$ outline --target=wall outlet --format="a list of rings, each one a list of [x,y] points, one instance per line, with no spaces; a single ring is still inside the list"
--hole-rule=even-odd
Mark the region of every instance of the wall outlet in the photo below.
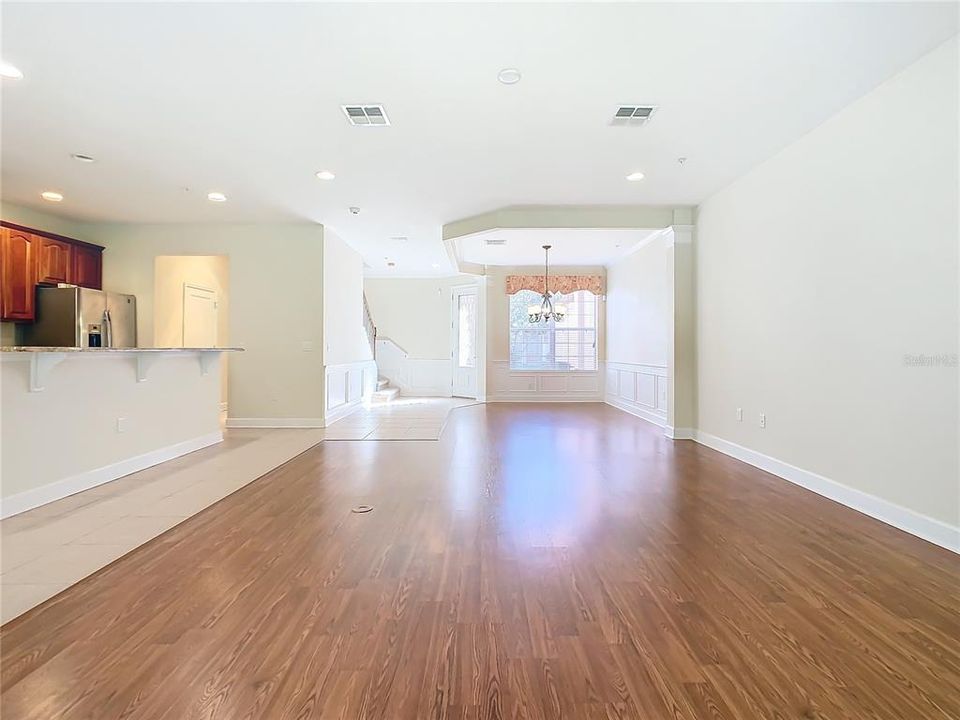
[[[736,410],[736,420],[742,422],[743,418],[743,409],[738,407]]]
[[[128,425],[128,418],[116,418],[116,433],[123,433],[127,431]]]
[[[762,429],[766,427],[766,416],[764,413],[760,413],[759,418],[759,425]]]

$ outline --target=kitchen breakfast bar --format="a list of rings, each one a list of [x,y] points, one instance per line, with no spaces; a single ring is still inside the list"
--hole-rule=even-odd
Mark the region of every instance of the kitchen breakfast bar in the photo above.
[[[221,354],[243,351],[239,348],[101,348],[0,346],[0,441],[3,451],[0,461],[0,517],[11,516],[221,441],[220,406]]]

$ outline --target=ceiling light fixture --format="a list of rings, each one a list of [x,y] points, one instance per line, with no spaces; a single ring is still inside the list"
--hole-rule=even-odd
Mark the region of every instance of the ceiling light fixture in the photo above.
[[[645,176],[644,173],[637,171],[639,172],[633,172],[627,175],[626,180],[633,182],[643,180]]]
[[[335,179],[336,175],[332,172],[327,170],[322,170],[315,173],[318,179],[327,181]]]
[[[528,319],[530,323],[547,322],[553,320],[558,322],[562,320],[566,313],[566,309],[565,305],[558,303],[555,306],[551,298],[551,293],[549,292],[548,255],[551,245],[544,245],[545,257],[544,291],[540,305],[532,305],[528,306]]]
[[[18,80],[23,78],[23,73],[15,66],[5,61],[0,61],[0,77],[11,79]]]
[[[434,262],[433,264],[432,262],[432,268],[434,269],[438,269],[441,267],[439,263]]]
[[[91,163],[96,162],[94,158],[88,155],[77,153],[71,154],[71,158],[77,161],[85,163]]]
[[[49,202],[60,202],[65,198],[61,193],[53,191],[45,191],[41,193],[41,198]]]
[[[519,82],[522,76],[519,70],[515,68],[506,68],[499,71],[497,78],[502,84],[509,85],[515,84]]]
[[[216,202],[224,202],[228,199],[225,194],[221,192],[210,192],[207,197],[209,201]]]

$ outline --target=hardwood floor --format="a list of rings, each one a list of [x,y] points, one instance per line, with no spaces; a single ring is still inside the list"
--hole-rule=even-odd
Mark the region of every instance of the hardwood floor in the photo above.
[[[671,442],[651,425],[604,405],[487,405],[456,410],[439,442],[324,442],[0,629],[3,720],[70,718],[244,719],[329,718],[636,718],[644,720],[741,718],[960,719],[960,558],[690,441]],[[367,515],[349,512],[361,502],[375,506]]]

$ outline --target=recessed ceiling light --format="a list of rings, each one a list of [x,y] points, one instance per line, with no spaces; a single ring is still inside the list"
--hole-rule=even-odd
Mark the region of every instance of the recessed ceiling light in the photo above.
[[[228,199],[225,194],[221,192],[210,192],[207,197],[209,201],[216,202],[224,202]]]
[[[10,79],[23,79],[23,73],[16,66],[4,61],[0,61],[0,76]]]
[[[521,74],[519,70],[515,68],[504,68],[498,74],[498,80],[503,84],[510,85],[518,83],[521,78]]]
[[[316,173],[316,177],[321,180],[331,180],[335,179],[335,175],[333,172],[326,170],[321,170]]]
[[[75,160],[81,162],[87,163],[91,163],[96,162],[94,158],[88,155],[78,153],[74,153],[70,156]]]
[[[61,193],[53,191],[45,191],[41,193],[42,200],[43,199],[50,202],[60,202],[63,200],[63,196]]]
[[[435,262],[436,263],[432,263],[432,268],[437,269],[441,268],[440,264]]]
[[[639,181],[645,178],[644,173],[640,172],[633,172],[626,176],[627,180],[632,182]]]
[[[390,238],[392,240],[398,242],[406,242],[408,241],[408,237],[404,236],[395,236]]]

